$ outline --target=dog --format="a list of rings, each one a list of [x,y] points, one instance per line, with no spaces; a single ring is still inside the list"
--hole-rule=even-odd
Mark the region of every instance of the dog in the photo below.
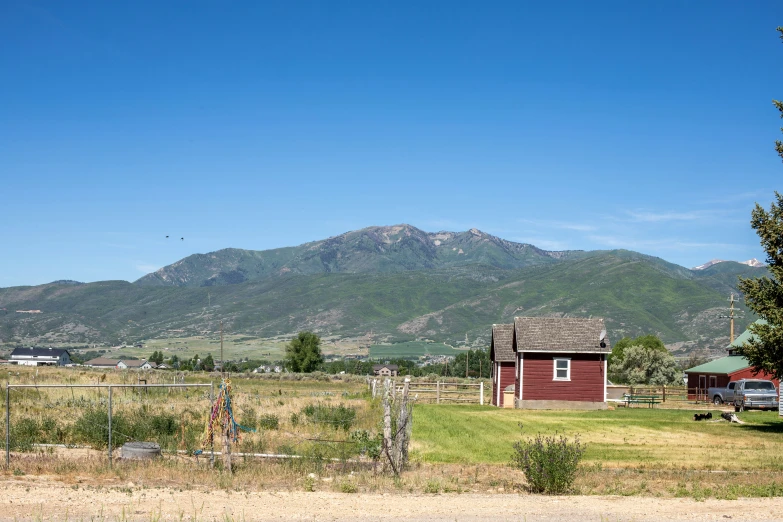
[[[708,413],[698,413],[694,414],[694,421],[698,421],[710,419],[712,418],[712,413],[710,412],[706,412]]]

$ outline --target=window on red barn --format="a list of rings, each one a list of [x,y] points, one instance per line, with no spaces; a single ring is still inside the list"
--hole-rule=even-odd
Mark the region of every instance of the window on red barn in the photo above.
[[[554,373],[553,380],[562,380],[566,381],[570,380],[570,358],[554,358]]]

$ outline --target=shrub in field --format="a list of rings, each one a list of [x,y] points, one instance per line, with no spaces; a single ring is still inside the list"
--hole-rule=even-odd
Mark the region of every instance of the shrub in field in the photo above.
[[[73,435],[77,442],[87,444],[95,448],[102,448],[108,446],[108,412],[103,409],[87,409],[76,420],[72,428]],[[112,417],[113,443],[116,444],[125,441],[130,430],[129,425],[124,415],[116,412]]]
[[[567,493],[571,488],[575,479],[579,463],[585,451],[585,445],[580,443],[577,434],[571,442],[564,435],[548,437],[538,434],[535,438],[519,441],[514,444],[511,464],[524,472],[530,490],[537,493],[558,494]]]
[[[279,419],[277,415],[273,414],[264,414],[258,419],[257,423],[257,427],[264,430],[277,430],[279,427]]]
[[[337,406],[318,404],[309,404],[302,409],[300,413],[311,423],[320,423],[330,425],[336,429],[341,429],[347,432],[352,426],[356,419],[356,409],[342,405]]]
[[[12,424],[10,434],[10,442],[11,448],[21,451],[30,451],[32,448],[32,444],[40,442],[37,437],[39,432],[37,422],[31,418],[23,418]]]
[[[118,446],[128,441],[134,440],[159,442],[163,446],[169,446],[179,429],[179,423],[176,416],[166,413],[151,414],[139,410],[128,414],[117,412],[113,413],[112,420],[113,444]],[[100,409],[91,409],[85,411],[75,422],[72,429],[76,440],[96,448],[106,447],[108,443],[108,414],[106,410]]]
[[[380,460],[381,454],[382,442],[383,438],[381,433],[372,436],[368,430],[357,430],[350,433],[349,440],[354,443],[356,454],[365,455],[374,461]]]
[[[11,447],[21,451],[30,451],[34,444],[50,444],[61,443],[65,441],[67,430],[59,426],[55,418],[46,416],[38,418],[23,418],[11,423],[10,439]]]

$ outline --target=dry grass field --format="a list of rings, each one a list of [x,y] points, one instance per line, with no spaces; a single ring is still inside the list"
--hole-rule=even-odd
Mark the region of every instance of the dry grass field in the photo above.
[[[526,494],[524,475],[508,466],[513,442],[539,433],[577,435],[588,447],[575,492],[588,495],[643,496],[656,498],[737,499],[743,497],[783,497],[783,462],[777,450],[783,441],[783,425],[774,412],[749,412],[742,415],[745,425],[733,425],[725,422],[693,422],[690,411],[636,408],[595,412],[501,410],[488,406],[418,404],[415,408],[410,468],[399,478],[380,474],[370,457],[363,454],[354,434],[365,432],[372,438],[380,429],[380,406],[370,398],[363,378],[296,379],[295,376],[232,376],[236,420],[257,430],[245,433],[234,451],[248,453],[294,454],[304,458],[260,458],[234,455],[234,473],[222,471],[219,457],[214,468],[208,458],[208,449],[200,443],[209,406],[209,389],[191,388],[182,391],[148,390],[114,390],[114,422],[124,418],[123,430],[115,427],[115,444],[139,437],[159,441],[165,453],[159,461],[141,462],[114,460],[111,467],[106,456],[102,418],[95,413],[106,409],[106,391],[93,389],[11,389],[12,463],[0,476],[9,487],[15,484],[72,488],[73,491],[128,492],[132,496],[152,488],[172,493],[222,491],[239,495],[258,494],[264,491],[316,493],[324,495]],[[175,374],[165,372],[118,372],[81,369],[3,367],[0,377],[14,384],[174,382]],[[219,375],[187,374],[186,383],[219,383]],[[192,450],[207,450],[197,459]]]

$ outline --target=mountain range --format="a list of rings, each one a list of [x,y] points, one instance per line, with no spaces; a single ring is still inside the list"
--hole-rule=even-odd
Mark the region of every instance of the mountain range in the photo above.
[[[702,270],[719,263],[727,262],[725,260],[717,259],[713,259],[701,265],[692,268],[692,270]],[[752,267],[759,268],[767,266],[758,260],[754,258],[738,263]]]
[[[227,249],[189,256],[131,283],[122,280],[85,283],[58,281],[44,286],[0,288],[0,343],[118,343],[154,338],[214,334],[222,320],[227,331],[258,337],[289,336],[307,328],[334,338],[371,338],[375,343],[425,339],[472,346],[486,346],[492,323],[509,322],[515,315],[600,316],[606,319],[610,339],[654,333],[676,350],[708,349],[720,353],[728,343],[728,325],[724,317],[728,294],[737,292],[737,276],[754,277],[768,273],[766,268],[725,261],[694,271],[652,256],[625,250],[597,251],[547,251],[528,244],[511,242],[479,231],[427,233],[407,224],[387,227],[371,227],[298,246],[262,251]],[[739,331],[754,318],[747,312],[734,327]]]

